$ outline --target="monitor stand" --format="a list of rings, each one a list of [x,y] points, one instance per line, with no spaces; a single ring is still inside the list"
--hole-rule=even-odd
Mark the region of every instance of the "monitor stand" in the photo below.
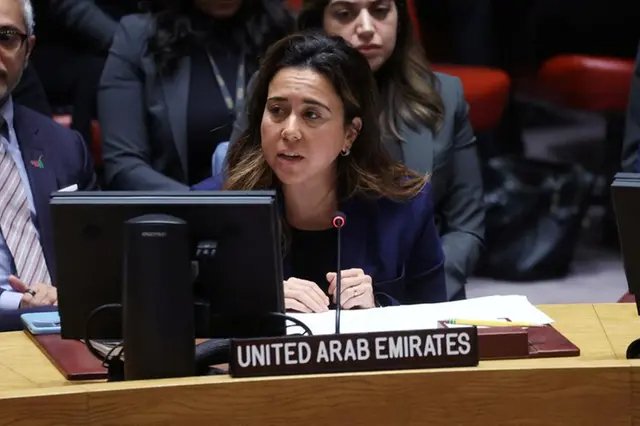
[[[187,222],[173,216],[153,214],[136,217],[125,222],[124,276],[123,291],[124,379],[132,380],[192,376],[195,372],[195,350],[194,303],[188,229]]]
[[[635,340],[628,346],[626,353],[626,358],[629,359],[636,359],[640,358],[640,338]]]

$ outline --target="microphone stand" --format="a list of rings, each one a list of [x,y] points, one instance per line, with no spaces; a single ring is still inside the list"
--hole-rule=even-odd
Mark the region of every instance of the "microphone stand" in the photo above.
[[[337,227],[337,260],[336,264],[337,268],[336,275],[336,301],[335,324],[335,334],[340,334],[340,325],[341,303],[341,227]]]
[[[336,268],[337,266],[336,275],[336,301],[335,324],[335,334],[340,334],[340,325],[341,303],[341,228],[346,224],[346,216],[341,212],[337,212],[332,221],[332,224],[337,231],[337,257]]]

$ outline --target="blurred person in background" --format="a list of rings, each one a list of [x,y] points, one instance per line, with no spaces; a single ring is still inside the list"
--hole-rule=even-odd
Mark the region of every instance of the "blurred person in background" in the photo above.
[[[257,70],[259,59],[269,45],[290,32],[294,23],[282,0],[166,0],[153,3],[150,13],[125,17],[116,33],[101,79],[98,100],[98,112],[103,135],[105,178],[107,186],[114,189],[139,190],[165,190],[182,189],[211,175],[211,156],[219,142],[229,140],[237,106],[243,100],[248,77]]]
[[[56,113],[71,113],[73,128],[79,131],[88,144],[91,137],[91,120],[96,118],[97,86],[111,42],[121,16],[138,12],[138,0],[35,0],[34,5],[38,23],[36,30],[39,46],[32,58],[33,65],[37,71],[49,101]]]

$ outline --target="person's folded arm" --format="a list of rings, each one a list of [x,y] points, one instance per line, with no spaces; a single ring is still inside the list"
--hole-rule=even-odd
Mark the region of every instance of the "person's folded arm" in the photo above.
[[[87,145],[81,135],[76,131],[74,131],[75,137],[75,147],[78,160],[77,164],[83,164],[79,169],[78,167],[77,175],[75,182],[77,185],[77,189],[81,191],[90,191],[99,189],[98,185],[92,156]]]
[[[74,32],[79,36],[84,37],[98,50],[107,53],[117,27],[117,21],[106,13],[96,4],[94,0],[51,0],[50,5],[53,16],[66,28]]]
[[[417,303],[428,303],[443,302],[447,300],[444,265],[445,259],[438,231],[435,225],[433,203],[431,196],[431,188],[429,184],[418,197],[418,201],[425,207],[415,211],[422,216],[418,223],[421,223],[421,229],[417,229],[417,235],[405,266],[405,293],[407,299],[403,302],[408,304]]]
[[[455,115],[455,142],[454,140],[452,183],[447,189],[447,193],[439,205],[439,213],[442,219],[441,234],[443,248],[445,256],[445,268],[448,298],[453,296],[465,286],[468,277],[473,271],[483,246],[485,213],[484,209],[482,177],[475,137],[468,118],[468,106],[464,98],[462,86],[458,83],[457,104]]]
[[[144,73],[141,67],[141,58],[147,35],[142,31],[130,31],[128,23],[131,19],[142,19],[136,15],[123,19],[114,37],[114,41],[110,50],[101,79],[98,96],[98,113],[102,133],[106,185],[118,189],[145,190],[187,190],[187,186],[166,176],[152,168],[150,164],[151,150],[144,100]]]
[[[622,155],[622,170],[626,172],[633,172],[640,173],[640,45],[636,59],[635,69],[631,84],[628,108],[626,118],[626,125],[623,144]]]

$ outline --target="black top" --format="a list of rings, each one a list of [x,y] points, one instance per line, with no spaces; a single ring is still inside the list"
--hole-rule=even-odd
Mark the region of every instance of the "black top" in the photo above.
[[[205,49],[195,49],[191,57],[191,74],[188,98],[187,121],[188,165],[189,171],[188,182],[191,186],[211,176],[211,157],[218,143],[229,140],[234,120],[234,113],[228,109],[217,81]],[[210,50],[230,94],[235,103],[237,73],[240,59],[237,52],[219,48]]]
[[[325,276],[329,272],[335,272],[337,256],[337,239],[336,230],[332,228],[331,229],[319,231],[305,231],[294,229],[291,230],[291,242],[290,253],[293,277],[308,280],[314,282],[326,293],[328,289],[328,283]]]

